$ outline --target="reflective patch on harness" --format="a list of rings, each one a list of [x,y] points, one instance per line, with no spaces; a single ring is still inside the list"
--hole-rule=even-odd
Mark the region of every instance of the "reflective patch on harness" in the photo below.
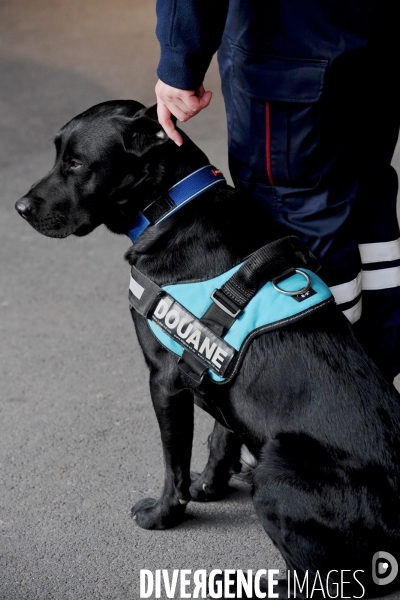
[[[203,324],[181,305],[172,298],[168,296],[164,296],[159,300],[150,319],[163,330],[167,335],[196,356],[210,368],[219,375],[223,376],[231,361],[235,354],[235,350],[223,340],[217,336],[207,327]]]
[[[130,282],[129,290],[133,293],[133,295],[140,300],[142,296],[145,289],[143,286],[142,286],[136,281],[131,277]]]

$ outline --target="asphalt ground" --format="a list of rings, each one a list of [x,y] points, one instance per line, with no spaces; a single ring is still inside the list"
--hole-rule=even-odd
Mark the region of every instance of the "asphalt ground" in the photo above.
[[[85,2],[53,0],[0,0],[0,395],[0,600],[138,600],[140,569],[283,569],[283,561],[264,533],[252,507],[249,487],[235,483],[226,501],[216,503],[188,505],[186,522],[171,531],[142,531],[130,518],[130,507],[144,496],[158,497],[163,483],[163,464],[158,428],[148,392],[148,376],[130,319],[127,296],[129,269],[122,257],[129,246],[128,238],[115,236],[101,227],[86,238],[59,240],[42,237],[16,214],[13,203],[50,169],[54,158],[52,139],[58,128],[75,115],[98,102],[119,98],[132,98],[151,105],[154,101],[155,70],[158,58],[153,2],[142,0],[89,0]],[[225,120],[216,66],[214,62],[205,82],[215,93],[211,107],[184,127],[218,167],[227,172]],[[206,439],[213,421],[196,408],[196,428],[192,469],[201,471],[206,459]]]

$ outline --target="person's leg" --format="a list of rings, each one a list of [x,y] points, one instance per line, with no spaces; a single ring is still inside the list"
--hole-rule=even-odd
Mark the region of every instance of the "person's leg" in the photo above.
[[[396,74],[399,62],[397,20],[383,5],[379,20],[375,23],[375,34],[371,42],[368,69],[363,78],[364,86],[361,90],[358,110],[360,129],[358,138],[360,150],[359,168],[361,185],[359,190],[357,211],[358,215],[359,247],[362,265],[362,316],[356,327],[359,335],[370,354],[390,380],[400,372],[400,233],[396,208],[398,177],[390,163],[392,159],[398,137],[400,122],[400,93]]]
[[[399,130],[400,100],[394,76],[397,52],[390,29],[392,16],[387,13],[383,20],[371,19],[375,26],[368,43],[356,45],[339,54],[336,46],[329,61],[311,59],[253,55],[238,50],[225,40],[220,52],[220,66],[228,119],[230,163],[235,184],[249,191],[260,200],[274,221],[288,231],[296,233],[318,257],[323,267],[322,276],[331,288],[338,304],[357,329],[367,348],[390,380],[400,371],[400,250],[398,221],[396,215],[397,176],[390,165]],[[321,38],[320,57],[326,57],[326,40]],[[281,18],[279,28],[286,26]]]

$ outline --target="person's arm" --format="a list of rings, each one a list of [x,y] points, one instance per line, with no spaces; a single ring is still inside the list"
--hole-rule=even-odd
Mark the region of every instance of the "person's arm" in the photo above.
[[[160,45],[161,54],[157,72],[159,79],[172,87],[184,90],[197,90],[201,85],[213,55],[219,47],[225,24],[229,0],[157,0],[156,8],[157,14],[157,23],[156,32]]]
[[[204,77],[212,58],[220,43],[225,23],[229,0],[157,0],[157,36],[160,43],[161,55],[157,73],[160,79],[156,86],[159,121],[167,133],[178,145],[182,145],[182,139],[170,117],[174,115],[179,121],[186,121],[208,105],[213,94],[204,90],[203,83]]]

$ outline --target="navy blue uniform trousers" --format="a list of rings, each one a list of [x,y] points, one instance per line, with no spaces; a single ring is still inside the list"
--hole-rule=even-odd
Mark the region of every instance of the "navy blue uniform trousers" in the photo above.
[[[227,115],[230,169],[236,186],[258,198],[282,233],[293,232],[316,254],[323,266],[322,276],[331,288],[337,303],[354,326],[370,353],[390,380],[400,372],[400,232],[396,213],[397,175],[390,165],[399,132],[400,104],[398,74],[397,22],[394,10],[387,1],[347,0],[232,0],[211,3],[207,0],[158,0],[158,36],[161,44],[160,79],[181,89],[194,89],[201,83],[213,52],[218,47],[218,56]]]

